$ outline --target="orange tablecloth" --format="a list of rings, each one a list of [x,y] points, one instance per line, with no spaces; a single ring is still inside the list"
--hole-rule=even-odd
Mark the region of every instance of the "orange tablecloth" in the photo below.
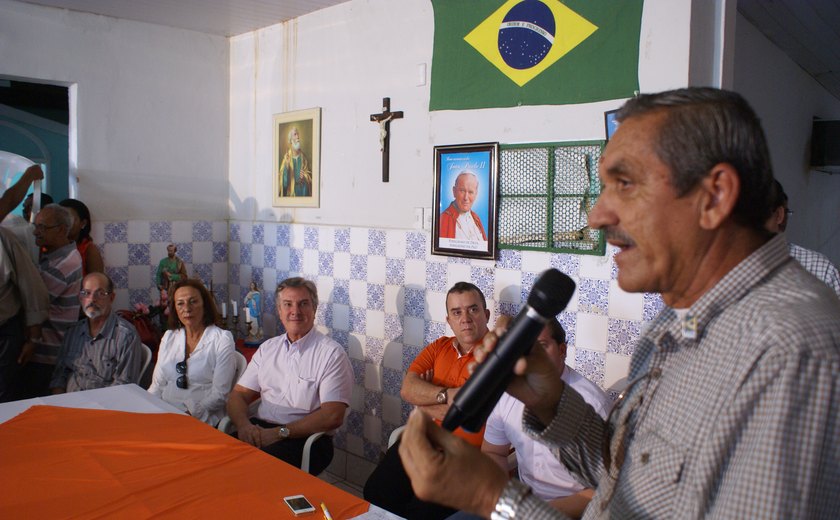
[[[35,406],[0,426],[0,518],[178,518],[295,518],[282,499],[287,495],[303,494],[315,505],[325,502],[336,520],[350,518],[368,510],[368,503],[268,455],[190,417],[173,414],[144,414],[103,410],[88,410],[47,406]]]

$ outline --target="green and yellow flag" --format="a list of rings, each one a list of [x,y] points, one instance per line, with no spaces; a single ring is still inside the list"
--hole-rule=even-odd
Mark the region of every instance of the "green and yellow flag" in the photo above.
[[[638,90],[638,70],[639,40],[643,0],[433,0],[435,28],[430,110],[469,109],[525,105],[572,104],[630,97]]]

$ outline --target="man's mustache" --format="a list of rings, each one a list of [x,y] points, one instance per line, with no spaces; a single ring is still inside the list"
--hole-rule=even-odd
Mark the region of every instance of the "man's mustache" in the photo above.
[[[630,235],[616,227],[612,226],[608,226],[605,230],[605,238],[607,241],[611,241],[619,243],[628,246],[636,246],[635,242]]]

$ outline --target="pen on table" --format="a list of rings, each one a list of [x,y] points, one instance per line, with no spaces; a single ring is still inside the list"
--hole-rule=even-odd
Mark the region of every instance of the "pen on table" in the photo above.
[[[320,505],[324,515],[325,520],[333,520],[332,516],[331,515],[324,502],[321,502]]]

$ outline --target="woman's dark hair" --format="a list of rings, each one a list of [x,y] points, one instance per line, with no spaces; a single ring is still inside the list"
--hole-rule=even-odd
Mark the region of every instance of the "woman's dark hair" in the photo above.
[[[167,306],[169,310],[168,322],[167,323],[169,329],[174,330],[183,326],[178,317],[175,307],[175,295],[178,289],[185,287],[191,287],[195,289],[200,293],[203,304],[203,313],[202,322],[205,326],[214,325],[219,325],[222,321],[214,300],[201,280],[188,278],[170,286],[168,293],[168,301]]]
[[[76,240],[78,242],[90,236],[91,226],[91,218],[89,209],[84,203],[76,199],[69,198],[62,200],[58,205],[74,210],[80,220],[86,221],[86,224],[82,227],[80,229],[79,235]]]

